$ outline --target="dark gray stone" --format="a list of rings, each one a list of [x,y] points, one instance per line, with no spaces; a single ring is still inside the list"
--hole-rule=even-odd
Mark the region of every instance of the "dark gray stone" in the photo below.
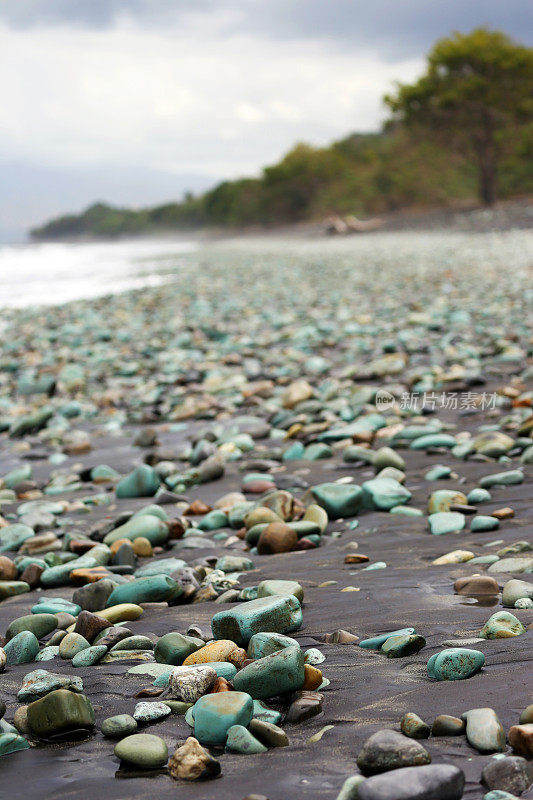
[[[443,764],[414,767],[408,767],[399,769],[369,778],[359,786],[358,795],[358,800],[460,800],[463,794],[464,782],[464,773],[455,766]]]

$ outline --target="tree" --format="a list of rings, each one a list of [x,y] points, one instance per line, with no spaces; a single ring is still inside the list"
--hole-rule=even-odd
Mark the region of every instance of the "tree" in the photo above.
[[[533,115],[533,49],[519,45],[502,33],[481,28],[466,34],[458,33],[438,41],[429,55],[427,72],[414,84],[398,84],[396,95],[384,97],[393,114],[392,122],[396,121],[437,139],[468,156],[476,164],[480,199],[487,205],[494,203],[497,196],[497,177],[499,161],[514,138],[516,125],[532,123]]]

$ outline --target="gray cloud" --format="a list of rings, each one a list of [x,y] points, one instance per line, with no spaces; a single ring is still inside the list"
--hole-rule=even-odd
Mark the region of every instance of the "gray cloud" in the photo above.
[[[533,3],[529,0],[400,0],[375,0],[371,3],[354,0],[90,0],[86,3],[69,0],[17,0],[0,4],[0,17],[13,27],[24,28],[58,25],[105,29],[124,21],[151,28],[178,28],[185,21],[195,20],[198,32],[215,21],[219,36],[241,34],[278,39],[327,39],[344,48],[373,49],[386,58],[410,57],[426,51],[435,39],[456,29],[464,31],[480,25],[501,29],[525,43],[533,42]]]

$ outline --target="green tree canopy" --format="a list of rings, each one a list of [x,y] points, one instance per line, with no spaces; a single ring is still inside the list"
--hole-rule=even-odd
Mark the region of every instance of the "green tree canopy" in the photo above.
[[[393,120],[406,124],[465,153],[475,162],[478,173],[480,199],[488,205],[496,201],[498,164],[510,144],[516,141],[517,127],[530,124],[533,118],[533,49],[519,45],[502,33],[480,28],[466,34],[455,33],[452,37],[439,40],[429,54],[427,71],[414,85],[399,84],[396,94],[386,97],[385,101],[393,112]]]

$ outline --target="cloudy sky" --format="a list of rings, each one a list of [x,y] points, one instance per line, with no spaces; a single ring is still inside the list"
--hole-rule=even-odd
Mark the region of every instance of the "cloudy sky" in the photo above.
[[[61,211],[78,210],[97,199],[134,206],[179,198],[186,189],[201,190],[221,179],[257,173],[262,166],[277,159],[298,140],[322,145],[349,132],[376,130],[383,118],[382,97],[396,79],[411,80],[423,70],[424,56],[437,37],[483,25],[501,29],[528,45],[533,43],[533,5],[531,0],[285,0],[0,0],[0,95],[0,232],[10,235]]]

